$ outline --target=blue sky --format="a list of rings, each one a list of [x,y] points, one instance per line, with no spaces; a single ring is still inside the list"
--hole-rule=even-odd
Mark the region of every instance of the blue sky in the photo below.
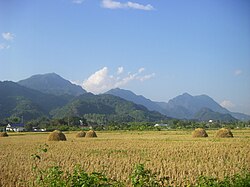
[[[17,81],[28,77],[34,74],[40,74],[54,72],[71,81],[81,85],[86,89],[95,93],[100,93],[118,86],[122,88],[129,89],[136,93],[156,101],[166,101],[185,92],[195,95],[206,94],[230,110],[250,114],[250,0],[163,0],[159,1],[147,0],[45,0],[0,0],[0,80],[8,80]]]

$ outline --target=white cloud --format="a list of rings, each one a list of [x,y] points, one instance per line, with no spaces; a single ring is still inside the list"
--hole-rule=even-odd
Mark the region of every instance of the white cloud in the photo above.
[[[124,8],[124,5],[122,3],[110,0],[104,0],[102,1],[102,5],[104,8],[115,9]]]
[[[139,73],[143,73],[141,72],[145,71],[145,67],[144,69],[143,67],[139,69],[138,72]]]
[[[151,5],[150,4],[144,5],[137,3],[131,2],[129,1],[125,3],[117,2],[119,1],[107,0],[102,0],[102,7],[110,9],[130,9],[128,8],[132,9],[145,10],[149,11],[150,10],[154,10],[154,7]]]
[[[154,7],[153,6],[149,4],[147,5],[143,5],[136,3],[131,2],[127,2],[127,6],[130,8],[144,10],[154,10]]]
[[[13,40],[15,36],[13,36],[15,35],[9,32],[4,32],[3,34],[2,32],[2,36],[5,40],[9,41]]]
[[[238,69],[234,71],[234,75],[237,76],[241,75],[242,74],[242,70]]]
[[[82,4],[84,0],[73,0],[71,1],[75,4]]]
[[[126,75],[121,77],[117,76],[124,72],[124,67],[119,67],[117,71],[116,75],[110,75],[107,67],[105,67],[101,69],[90,75],[88,79],[83,82],[82,87],[86,90],[93,93],[97,94],[105,92],[113,88],[121,87],[126,85],[132,81],[144,81],[150,79],[155,76],[155,74],[143,75],[141,75],[142,71],[140,71],[141,67],[136,73],[132,73],[124,74]],[[142,68],[144,69],[143,71],[146,69]]]
[[[124,68],[122,67],[118,67],[117,73],[118,75],[123,73],[124,72]]]
[[[10,47],[10,46],[3,43],[1,43],[0,46],[0,50],[7,49],[11,48]]]
[[[153,78],[155,75],[155,73],[152,73],[152,74],[141,76],[143,77],[139,77],[139,80],[143,82],[143,81]]]
[[[225,100],[221,102],[220,105],[225,108],[229,109],[235,107],[235,105],[229,100]]]

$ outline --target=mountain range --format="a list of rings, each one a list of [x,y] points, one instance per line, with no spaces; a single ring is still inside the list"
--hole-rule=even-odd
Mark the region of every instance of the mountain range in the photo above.
[[[111,94],[125,99],[133,102],[137,104],[143,105],[152,111],[157,111],[163,114],[173,118],[182,119],[194,119],[204,121],[206,120],[204,113],[205,112],[208,114],[205,116],[209,116],[214,120],[231,121],[240,120],[245,121],[250,120],[250,116],[245,114],[231,112],[225,108],[220,105],[210,97],[206,95],[193,96],[187,93],[178,96],[172,99],[167,102],[156,102],[146,98],[143,96],[134,94],[134,93],[128,90],[117,88],[106,92],[106,94]],[[204,110],[209,109],[211,110]]]
[[[58,75],[54,73],[48,73],[50,74],[36,75],[16,83],[9,81],[0,82],[0,117],[5,118],[11,116],[25,116],[26,119],[34,119],[41,116],[47,116],[56,118],[60,118],[68,116],[81,116],[87,114],[94,114],[105,115],[108,119],[128,121],[141,121],[145,120],[150,121],[157,121],[165,119],[168,117],[180,119],[191,119],[205,121],[212,119],[215,120],[225,121],[250,120],[250,116],[240,113],[233,113],[221,106],[209,96],[205,95],[193,96],[187,93],[178,96],[166,102],[158,102],[148,99],[143,96],[135,94],[131,91],[118,88],[110,90],[104,94],[96,95],[87,92],[79,86],[74,84]]]
[[[62,118],[74,116],[78,117],[82,117],[87,114],[92,115],[91,117],[96,119],[105,117],[106,120],[121,122],[138,121],[158,121],[168,119],[165,115],[155,112],[150,111],[145,107],[115,96],[106,94],[99,95],[95,95],[91,93],[87,93],[83,90],[79,90],[77,86],[54,74],[44,74],[46,75],[33,76],[25,80],[20,81],[17,83],[9,81],[0,82],[0,121],[9,117],[19,117],[23,116],[26,121],[42,117],[57,118]],[[78,94],[77,90],[83,92],[82,94]],[[69,90],[69,86],[75,91]],[[58,81],[59,86],[55,83]],[[48,89],[44,89],[45,86]],[[19,84],[21,81],[22,85]]]

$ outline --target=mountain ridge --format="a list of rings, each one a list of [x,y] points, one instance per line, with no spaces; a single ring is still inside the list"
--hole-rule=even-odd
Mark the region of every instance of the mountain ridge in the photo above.
[[[117,89],[112,89],[105,94],[112,94],[120,97],[127,100],[143,105],[152,111],[157,111],[169,117],[180,119],[197,119],[196,113],[203,108],[209,108],[214,112],[208,111],[205,112],[210,113],[206,115],[213,117],[214,114],[214,119],[219,119],[218,115],[221,114],[221,118],[225,120],[225,114],[230,114],[226,116],[228,121],[236,119],[243,120],[243,121],[250,120],[250,116],[246,115],[246,114],[230,112],[230,111],[220,105],[210,97],[204,94],[196,96],[193,96],[187,93],[182,93],[184,94],[174,97],[176,98],[171,99],[167,102],[156,102],[139,95],[134,94],[133,91],[116,88]]]
[[[55,73],[50,73],[46,74],[42,74],[34,75],[26,79],[19,81],[16,83],[10,81],[5,82],[1,82],[0,86],[9,83],[7,89],[10,93],[14,90],[21,95],[13,95],[14,99],[12,100],[5,95],[13,105],[16,104],[16,108],[12,108],[12,112],[17,113],[20,109],[26,107],[26,111],[37,111],[36,115],[51,113],[54,104],[57,106],[64,107],[73,99],[78,98],[82,95],[87,93],[84,89],[77,85],[75,85]],[[184,93],[173,98],[166,102],[161,102],[153,101],[141,95],[137,95],[129,90],[116,88],[110,90],[105,93],[99,95],[112,95],[144,107],[151,112],[158,112],[171,118],[184,119],[199,119],[197,113],[202,112],[202,116],[214,116],[214,119],[225,118],[230,121],[236,118],[243,121],[250,120],[250,116],[245,114],[232,112],[223,107],[210,97],[204,94],[195,96],[193,96],[188,93]],[[91,105],[92,109],[95,109],[101,113],[97,105],[95,107],[92,102]],[[2,98],[2,105],[6,105],[6,102]],[[101,104],[100,106],[106,108],[102,110],[110,110]],[[94,102],[99,102],[98,97],[95,97],[96,101]],[[37,100],[45,101],[40,104]],[[46,96],[50,102],[50,103],[45,100]],[[25,93],[21,92],[26,89],[28,89]],[[210,109],[211,110],[201,110],[204,108]],[[61,102],[60,106],[55,102]]]
[[[67,103],[72,98],[69,96],[57,96],[50,94],[46,94],[33,89],[27,88],[16,83],[11,81],[0,81],[0,117],[5,118],[3,117],[16,116],[26,116],[26,119],[33,119],[36,117],[43,115],[49,115],[50,111],[58,107],[61,107]]]
[[[109,120],[120,121],[143,121],[147,120],[152,121],[157,121],[167,119],[166,116],[156,112],[151,112],[145,107],[128,101],[115,96],[110,95],[106,94],[102,95],[95,95],[91,93],[86,93],[79,96],[61,95],[56,95],[44,93],[20,85],[14,82],[8,81],[0,82],[0,120],[5,119],[11,117],[19,117],[23,116],[26,121],[36,119],[41,117],[58,118],[81,116],[87,114],[93,117],[105,115]]]
[[[86,93],[86,92],[81,86],[77,85],[74,84],[67,80],[63,78],[59,75],[55,73],[48,73],[44,74],[40,74],[34,75],[26,79],[18,81],[17,83],[28,88],[40,91],[41,92],[56,95],[62,95],[66,94],[76,96]]]
[[[208,108],[203,108],[201,109],[197,112],[194,114],[194,118],[200,121],[207,121],[211,120],[211,119],[215,121],[232,122],[236,122],[237,120],[236,118],[232,117],[233,116],[227,113],[225,114],[218,113],[220,112],[215,112]]]
[[[66,105],[55,112],[54,116],[57,118],[61,118],[65,117],[69,114],[72,114],[74,116],[83,116],[81,115],[96,113],[94,114],[98,116],[103,115],[110,120],[122,122],[121,119],[123,119],[123,122],[134,121],[157,121],[167,119],[165,116],[157,112],[150,112],[145,106],[136,104],[132,102],[126,100],[119,97],[108,94],[95,95],[91,93],[87,93],[74,98],[74,99]]]
[[[105,93],[105,94],[109,94],[117,96],[122,98],[126,100],[134,102],[134,103],[142,105],[148,108],[148,110],[153,111],[161,111],[162,108],[157,104],[149,99],[148,99],[141,95],[137,95],[134,93],[132,91],[118,88],[114,88],[116,89],[112,89],[106,92]]]

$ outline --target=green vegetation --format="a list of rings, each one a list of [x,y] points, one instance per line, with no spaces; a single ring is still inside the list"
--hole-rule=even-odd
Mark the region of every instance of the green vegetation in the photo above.
[[[45,170],[36,171],[36,178],[30,186],[49,187],[75,187],[79,186],[94,187],[123,187],[126,185],[121,182],[109,178],[102,173],[96,172],[89,173],[85,172],[83,168],[76,166],[72,172],[67,171],[67,177],[65,177],[65,174],[62,169],[58,166],[53,166]],[[167,186],[169,177],[165,177],[157,180],[157,175],[153,174],[151,170],[144,169],[144,165],[140,164],[136,165],[131,176],[131,186],[136,187],[160,187]],[[250,173],[245,173],[241,175],[237,174],[231,177],[225,177],[225,179],[221,181],[216,178],[213,178],[204,176],[200,176],[198,181],[196,185],[189,185],[195,187],[224,187],[228,186],[233,187],[249,187],[250,183]]]
[[[125,122],[136,121],[138,122],[143,121],[155,121],[162,120],[166,119],[166,117],[157,112],[152,112],[147,110],[144,106],[138,105],[115,96],[109,95],[94,95],[89,93],[80,96],[74,99],[65,106],[53,112],[53,116],[56,118],[63,118],[69,116],[84,116],[87,120],[100,123],[105,124],[109,121]]]
[[[229,114],[224,114],[217,112],[215,112],[210,109],[206,108],[203,108],[197,112],[194,116],[195,119],[198,119],[204,121],[209,121],[211,119],[215,119],[219,121],[228,122],[233,122],[237,121],[237,119],[233,117]]]
[[[82,118],[94,123],[105,124],[111,121],[123,122],[140,121],[155,121],[167,119],[167,117],[157,112],[151,112],[144,107],[145,106],[138,105],[115,96],[109,95],[95,95],[88,93],[79,96],[63,95],[57,96],[44,93],[21,86],[13,82],[4,81],[6,82],[0,82],[0,89],[4,91],[0,91],[0,101],[1,111],[0,115],[1,123],[13,122],[10,119],[23,117],[25,123],[46,118],[50,120],[52,119],[75,118],[73,117]]]
[[[79,186],[84,187],[123,187],[127,186],[124,183],[110,178],[105,175],[104,172],[95,172],[87,173],[83,168],[78,165],[74,167],[73,171],[63,171],[61,167],[57,165],[44,169],[38,167],[38,162],[41,162],[41,156],[37,153],[31,155],[34,160],[33,171],[33,181],[28,181],[29,187],[75,187]],[[130,186],[137,187],[154,187],[173,186],[169,184],[169,177],[163,177],[159,178],[156,173],[154,173],[150,170],[145,168],[144,163],[135,165],[131,175],[130,182]],[[187,186],[200,187],[223,187],[227,186],[234,187],[246,187],[250,186],[250,174],[248,171],[244,171],[240,174],[236,174],[230,177],[226,176],[225,175],[224,180],[218,180],[220,179],[204,176],[200,176],[197,181],[195,185],[190,184]],[[44,146],[40,146],[40,153],[42,152],[46,153],[48,145],[46,143]]]
[[[45,128],[49,131],[52,131],[56,129],[64,131],[75,130],[79,130],[87,126],[91,126],[96,130],[160,130],[165,127],[160,127],[154,128],[153,125],[157,123],[161,123],[168,124],[167,128],[176,129],[212,128],[222,128],[220,127],[235,128],[237,127],[242,128],[250,126],[250,121],[243,122],[229,119],[230,115],[215,113],[207,109],[202,110],[199,114],[200,117],[206,121],[213,117],[208,114],[217,115],[224,118],[220,118],[212,123],[206,123],[196,120],[179,120],[171,119],[157,112],[150,111],[142,105],[138,105],[116,96],[106,94],[98,95],[94,95],[90,93],[83,94],[79,96],[65,95],[51,95],[27,88],[13,82],[7,81],[3,82],[0,82],[0,105],[1,109],[0,116],[0,130],[3,131],[7,123],[20,123],[24,121],[26,131],[32,131],[33,127]]]
[[[0,105],[1,107],[0,118],[3,119],[17,117],[21,118],[21,116],[24,116],[24,119],[27,121],[41,117],[45,116],[49,117],[49,114],[53,109],[64,106],[73,97],[67,95],[61,96],[57,96],[46,94],[30,89],[23,87],[13,82],[7,81],[4,82],[0,82]]]

